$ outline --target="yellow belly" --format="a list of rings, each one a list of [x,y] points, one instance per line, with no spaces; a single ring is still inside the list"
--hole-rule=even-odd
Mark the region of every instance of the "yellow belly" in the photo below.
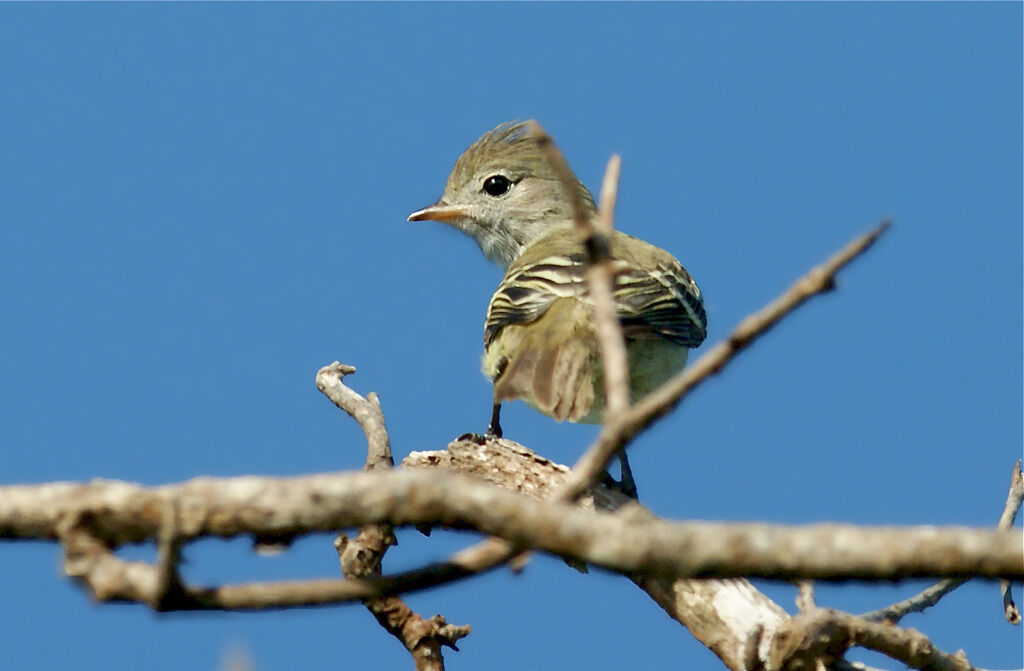
[[[631,340],[627,344],[627,353],[629,365],[630,389],[631,403],[635,403],[656,389],[686,366],[689,349],[666,340],[658,339]],[[594,382],[595,401],[589,413],[579,420],[580,423],[599,424],[603,420],[604,397],[604,383],[599,365]]]
[[[685,367],[689,350],[685,347],[660,338],[649,338],[627,341],[627,351],[629,367],[631,403],[636,402],[657,388]],[[590,352],[588,356],[592,370],[591,383],[593,390],[593,401],[588,411],[575,422],[599,425],[602,421],[604,404],[604,383],[597,343],[589,336],[584,339]],[[507,351],[505,347],[494,346],[488,349],[483,358],[483,371],[492,381],[498,374],[500,369],[498,351]],[[508,347],[519,347],[518,327],[511,327],[499,337],[517,338]],[[528,394],[515,396],[546,415],[553,415],[536,404]]]

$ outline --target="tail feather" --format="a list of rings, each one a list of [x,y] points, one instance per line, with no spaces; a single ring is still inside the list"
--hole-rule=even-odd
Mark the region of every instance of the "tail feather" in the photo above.
[[[491,343],[508,352],[513,352],[507,364],[494,381],[494,403],[521,398],[542,412],[558,420],[578,421],[588,414],[595,400],[593,374],[595,359],[594,339],[576,330],[566,328],[566,324],[585,324],[589,329],[589,316],[580,320],[574,311],[588,309],[586,305],[572,299],[563,299],[555,302],[542,318],[526,327],[516,325],[505,328],[497,339],[508,341]]]

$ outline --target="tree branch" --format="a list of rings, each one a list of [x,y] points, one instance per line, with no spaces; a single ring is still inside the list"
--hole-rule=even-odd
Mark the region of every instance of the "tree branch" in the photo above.
[[[1024,473],[1021,469],[1021,460],[1019,459],[1014,466],[1011,476],[1011,485],[1003,511],[997,528],[1008,529],[1012,527],[1018,511],[1024,499]],[[1000,580],[1000,587],[1005,617],[1012,624],[1017,625],[1021,624],[1021,615],[1012,598],[1010,581]]]
[[[385,596],[362,600],[365,606],[385,630],[399,640],[412,656],[417,671],[445,671],[442,645],[457,650],[456,641],[470,633],[470,626],[449,625],[440,614],[427,619],[413,611],[399,596]],[[344,375],[356,372],[354,367],[343,365],[337,361],[320,369],[316,376],[316,387],[360,424],[366,436],[368,445],[365,471],[391,471],[394,465],[382,410],[377,394],[371,393],[365,398],[343,384]],[[391,525],[385,523],[363,526],[354,540],[349,540],[345,534],[339,534],[335,542],[343,575],[347,578],[380,577],[383,558],[389,547],[397,543]]]
[[[772,640],[767,667],[770,671],[784,669],[808,669],[820,664],[829,667],[835,666],[850,647],[859,646],[882,653],[913,668],[931,671],[973,671],[962,651],[952,655],[938,650],[924,634],[912,629],[903,629],[893,624],[872,622],[860,617],[828,609],[819,608],[790,618]]]
[[[619,156],[614,156],[609,160],[602,185],[600,208],[597,217],[591,217],[581,199],[578,181],[552,139],[539,124],[531,121],[531,131],[536,137],[571,202],[575,224],[586,252],[586,275],[589,296],[593,304],[593,321],[600,347],[605,379],[605,418],[623,412],[629,405],[628,363],[625,344],[613,297],[614,275],[611,245],[620,163]]]
[[[734,671],[745,671],[756,667],[747,658],[762,659],[768,648],[759,649],[756,642],[750,649],[746,647],[749,641],[776,630],[788,616],[785,611],[757,590],[745,579],[716,580],[712,579],[697,580],[642,576],[632,576],[633,581],[673,618],[687,629]],[[452,442],[445,451],[413,452],[402,461],[405,468],[437,468],[462,473],[541,500],[548,500],[569,474],[570,468],[551,461],[512,441],[498,439],[481,446],[465,441]],[[655,517],[634,500],[617,489],[597,484],[575,502],[583,510],[597,510],[622,515],[629,519]]]
[[[1024,578],[1024,557],[1019,553],[1023,535],[1017,530],[920,527],[863,528],[830,524],[797,527],[757,524],[678,523],[658,520],[640,521],[582,511],[565,503],[536,501],[466,477],[447,474],[397,471],[386,473],[340,473],[287,478],[244,477],[220,479],[199,478],[182,484],[150,488],[120,482],[62,483],[0,487],[0,538],[68,539],[72,529],[107,548],[154,539],[160,532],[162,511],[169,500],[179,509],[178,537],[184,541],[204,536],[229,537],[245,534],[289,538],[308,533],[387,522],[399,525],[434,524],[478,530],[524,548],[535,548],[623,573],[678,577],[740,577],[891,580],[928,576],[972,576],[1018,580]],[[420,584],[395,586],[395,592],[424,585]]]

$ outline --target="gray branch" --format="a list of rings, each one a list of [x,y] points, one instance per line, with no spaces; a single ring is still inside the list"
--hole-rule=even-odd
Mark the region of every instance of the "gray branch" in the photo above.
[[[463,476],[442,473],[398,472],[341,473],[279,478],[249,476],[219,479],[199,478],[180,484],[150,488],[122,482],[96,481],[86,484],[59,483],[0,487],[0,538],[59,539],[73,529],[84,530],[109,548],[158,538],[166,504],[173,502],[178,512],[178,538],[185,541],[205,536],[228,537],[247,535],[287,538],[317,532],[381,523],[400,525],[436,524],[481,531],[526,548],[535,548],[622,572],[678,577],[740,577],[891,580],[932,576],[970,576],[1019,580],[1024,578],[1021,531],[928,526],[870,528],[836,524],[789,526],[760,524],[641,521],[583,511],[565,503],[537,501]]]
[[[681,624],[718,656],[730,670],[741,671],[757,667],[749,660],[765,660],[768,648],[755,643],[748,648],[748,642],[761,639],[766,631],[775,631],[788,617],[784,610],[757,590],[746,579],[713,580],[696,580],[661,577],[633,576],[633,581],[664,609],[667,615]],[[465,474],[540,500],[550,499],[569,476],[569,468],[546,459],[526,448],[508,440],[498,440],[479,446],[470,442],[456,441],[443,451],[415,452],[404,459],[402,466],[413,468],[437,468]],[[617,489],[596,485],[575,503],[582,509],[615,513],[626,519],[652,519],[654,515]]]
[[[633,576],[635,582],[733,671],[795,669],[835,669],[839,671],[878,671],[843,659],[850,647],[857,646],[880,652],[913,668],[964,671],[972,668],[963,653],[949,654],[938,650],[922,633],[815,606],[810,583],[800,582],[800,615],[792,618],[744,579],[718,580],[693,580]],[[550,498],[569,474],[569,468],[550,461],[517,444],[503,440],[480,446],[470,442],[454,442],[444,451],[411,453],[403,462],[403,466],[457,471],[541,499]],[[581,509],[608,511],[631,523],[643,523],[654,516],[618,491],[596,485],[576,503]]]
[[[399,640],[412,656],[417,671],[444,671],[443,645],[457,650],[456,642],[470,633],[469,625],[450,625],[441,614],[426,619],[414,611],[398,596],[381,596],[363,600],[364,605],[386,631]],[[344,384],[344,376],[355,372],[355,368],[335,362],[318,370],[315,381],[318,389],[360,424],[367,439],[366,471],[390,471],[394,466],[384,417],[377,394],[371,392],[364,398]],[[347,578],[380,577],[383,557],[388,549],[397,543],[390,524],[370,524],[361,528],[354,540],[340,533],[335,542],[343,575]]]

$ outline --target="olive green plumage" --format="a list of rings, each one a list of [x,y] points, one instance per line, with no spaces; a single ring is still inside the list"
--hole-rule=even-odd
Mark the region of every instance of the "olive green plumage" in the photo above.
[[[559,179],[531,123],[501,125],[481,137],[459,157],[449,177],[442,197],[436,204],[410,215],[410,220],[434,219],[447,223],[473,237],[487,256],[507,269],[489,305],[485,324],[483,370],[494,382],[494,405],[518,398],[559,421],[599,422],[603,411],[603,384],[598,342],[592,326],[591,307],[586,288],[584,250],[573,222],[572,195]],[[613,296],[627,346],[632,401],[641,398],[684,367],[689,349],[699,346],[706,334],[706,317],[699,288],[689,274],[670,253],[637,238],[616,231],[610,247],[616,273]],[[588,217],[597,213],[590,192],[576,179],[577,194]]]

